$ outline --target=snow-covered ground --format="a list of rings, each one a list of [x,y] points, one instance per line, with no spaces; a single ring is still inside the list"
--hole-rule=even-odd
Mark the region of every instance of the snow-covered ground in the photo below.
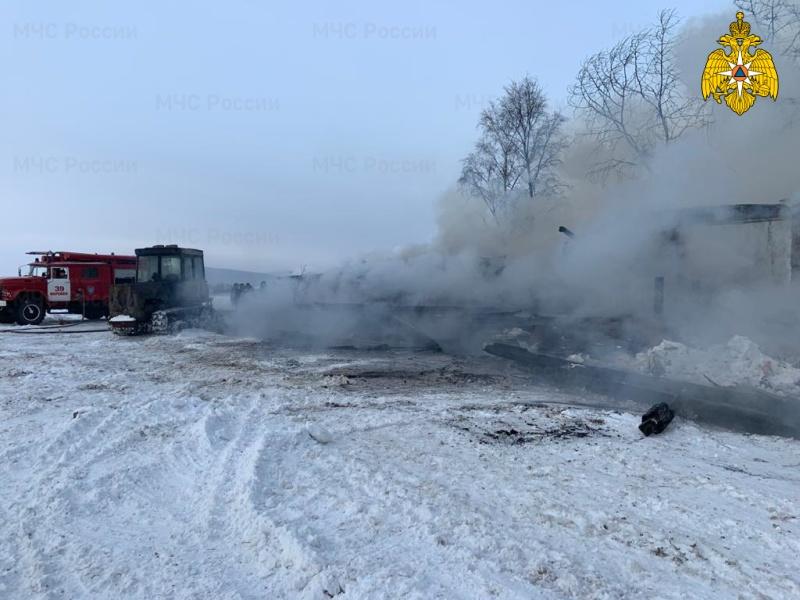
[[[4,333],[0,336],[0,598],[320,598],[799,598],[800,586],[800,442],[735,434],[676,421],[663,436],[641,439],[637,415],[568,405],[604,399],[571,397],[537,385],[511,365],[494,358],[460,358],[412,352],[305,352],[276,349],[253,341],[190,331],[173,337],[119,338],[103,333],[40,335]]]

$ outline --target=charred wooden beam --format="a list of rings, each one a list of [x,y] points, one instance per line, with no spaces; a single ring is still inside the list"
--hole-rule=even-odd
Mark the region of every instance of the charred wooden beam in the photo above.
[[[732,224],[755,223],[783,220],[791,217],[789,209],[785,204],[778,203],[776,204],[740,204],[689,208],[678,210],[679,222],[683,224],[728,225]]]

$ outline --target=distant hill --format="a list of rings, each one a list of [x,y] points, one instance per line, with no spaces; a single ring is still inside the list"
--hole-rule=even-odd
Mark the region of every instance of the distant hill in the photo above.
[[[206,278],[210,286],[223,285],[231,285],[234,283],[249,283],[257,287],[261,281],[268,281],[277,277],[288,275],[288,272],[268,273],[262,273],[222,268],[207,267],[206,268]]]

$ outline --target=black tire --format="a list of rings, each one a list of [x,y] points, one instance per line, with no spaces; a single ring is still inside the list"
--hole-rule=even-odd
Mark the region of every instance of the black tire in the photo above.
[[[17,302],[16,320],[19,325],[37,325],[41,323],[45,316],[46,312],[44,307],[40,300],[32,298],[27,298]]]

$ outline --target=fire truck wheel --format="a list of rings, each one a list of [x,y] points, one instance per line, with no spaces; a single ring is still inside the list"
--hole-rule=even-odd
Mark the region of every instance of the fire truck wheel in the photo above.
[[[45,310],[41,303],[34,299],[29,298],[19,302],[17,309],[17,323],[20,325],[37,325],[41,323],[45,316]]]

